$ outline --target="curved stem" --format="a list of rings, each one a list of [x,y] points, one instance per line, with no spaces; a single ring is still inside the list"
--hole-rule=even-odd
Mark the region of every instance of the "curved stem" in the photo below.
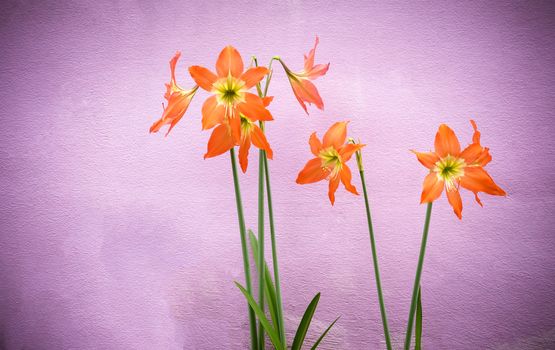
[[[381,285],[380,275],[376,247],[371,217],[368,197],[366,185],[365,181],[364,170],[360,164],[359,169],[363,191],[365,201],[366,213],[368,224],[369,235],[373,260],[374,271],[379,302],[380,306],[380,310],[386,344],[388,350],[392,349],[388,326],[387,318]],[[361,156],[357,153],[357,160]]]
[[[252,286],[250,272],[250,266],[246,238],[246,228],[245,223],[240,189],[234,148],[230,148],[230,154],[236,200],[237,213],[239,224],[241,242],[243,259],[246,284],[248,293],[252,295]],[[248,308],[249,322],[251,338],[251,346],[252,350],[258,349],[257,344],[257,339],[256,320],[254,310],[249,306]]]
[[[275,283],[279,325],[280,339],[282,344],[286,344],[285,331],[282,302],[280,283],[278,263],[276,240],[275,233],[271,192],[268,163],[266,154],[264,152],[264,162],[268,208],[271,242],[272,254],[273,270]]]
[[[418,297],[418,293],[420,286],[420,282],[426,247],[431,215],[432,207],[433,202],[429,202],[427,206],[426,217],[424,226],[419,258],[416,273],[413,289],[410,309],[406,335],[404,349],[409,350],[410,348],[414,315],[416,307]]]
[[[264,313],[264,294],[265,280],[264,282],[265,272],[264,243],[265,242],[264,235],[264,160],[265,152],[262,150],[259,151],[259,168],[258,191],[258,240],[259,270],[258,277],[259,287],[258,291],[259,295],[259,306]],[[264,349],[265,345],[264,337],[265,339],[264,328],[261,321],[259,321],[258,338],[258,343],[259,349]]]

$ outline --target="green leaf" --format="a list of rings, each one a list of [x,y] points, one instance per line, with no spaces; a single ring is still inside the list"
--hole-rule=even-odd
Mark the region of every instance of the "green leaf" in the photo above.
[[[422,327],[422,313],[421,292],[421,287],[419,287],[417,303],[416,315],[415,326],[415,350],[421,350]]]
[[[304,341],[307,332],[316,309],[320,297],[320,293],[317,293],[308,306],[303,316],[299,325],[292,344],[291,350],[300,350]]]
[[[280,350],[284,349],[284,348],[280,341],[279,335],[276,331],[270,324],[262,310],[253,298],[244,287],[239,284],[240,283],[235,282],[236,285],[244,295],[252,309],[253,309],[263,327],[269,336],[272,343],[276,349]]]
[[[277,298],[275,288],[272,277],[269,271],[267,263],[265,261],[265,294],[267,303],[269,308],[270,314],[272,321],[272,323],[276,328],[277,331],[279,334],[282,326],[279,321],[277,303]],[[258,241],[252,230],[248,230],[252,250],[257,270],[258,272],[260,269],[259,265],[258,252]]]
[[[339,317],[335,319],[322,334],[315,343],[311,349],[311,350],[315,350],[323,339],[327,334],[329,331],[339,319],[341,317]]]

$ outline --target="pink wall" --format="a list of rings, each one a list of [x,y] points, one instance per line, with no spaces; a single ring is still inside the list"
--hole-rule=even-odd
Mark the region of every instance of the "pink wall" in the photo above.
[[[312,108],[308,118],[295,100],[282,71],[277,69],[269,93],[278,95],[271,108],[276,120],[267,129],[276,157],[271,163],[286,320],[292,333],[309,301],[318,290],[323,293],[310,336],[324,329],[338,314],[342,316],[321,349],[382,349],[383,343],[362,199],[339,189],[335,208],[328,203],[325,183],[300,187],[293,180],[310,155],[306,140],[313,130],[321,134],[335,120],[351,119],[350,133],[368,144],[364,154],[391,330],[395,343],[402,343],[425,209],[418,202],[425,171],[408,149],[429,150],[437,127],[442,121],[453,127],[465,145],[471,139],[470,117],[475,119],[494,158],[488,169],[498,184],[508,192],[507,198],[483,196],[484,208],[477,206],[468,192],[464,196],[463,221],[457,220],[444,197],[435,204],[423,277],[424,343],[427,349],[555,349],[555,242],[551,207],[554,203],[554,5],[548,2],[419,2],[370,4],[363,0],[349,4],[288,1],[271,4],[260,2],[73,2],[6,1],[0,11],[0,113],[2,125],[0,132],[0,348],[10,349],[246,349],[249,339],[244,300],[232,282],[244,280],[228,156],[202,161],[209,133],[200,131],[200,107],[205,95],[196,98],[186,116],[168,138],[148,134],[149,125],[160,116],[163,87],[168,78],[168,61],[177,49],[184,53],[178,67],[178,79],[185,87],[193,84],[185,69],[194,63],[212,67],[221,48],[232,43],[246,58],[255,53],[263,63],[276,53],[297,70],[317,33],[321,41],[316,61],[331,62],[330,72],[317,83],[327,108],[324,113]],[[256,228],[256,152],[252,151],[250,171],[241,178],[249,228]]]

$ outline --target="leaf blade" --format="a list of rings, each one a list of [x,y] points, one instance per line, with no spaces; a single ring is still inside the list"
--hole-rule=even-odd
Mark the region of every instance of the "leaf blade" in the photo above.
[[[305,312],[297,329],[292,345],[291,350],[300,350],[304,341],[307,332],[316,309],[320,297],[320,293],[317,293],[308,306]]]
[[[322,334],[314,344],[311,350],[313,350],[317,349],[317,348],[320,343],[324,338],[337,321],[339,320],[340,316],[334,320]]]

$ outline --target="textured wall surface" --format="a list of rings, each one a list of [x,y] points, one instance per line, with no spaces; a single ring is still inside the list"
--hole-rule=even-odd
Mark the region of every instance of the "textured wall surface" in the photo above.
[[[276,157],[271,163],[275,211],[288,333],[293,332],[308,302],[318,290],[323,295],[310,333],[311,339],[338,315],[342,316],[321,349],[384,349],[362,199],[339,189],[335,207],[329,206],[324,183],[300,187],[293,180],[310,155],[306,140],[313,130],[321,135],[334,120],[350,119],[350,133],[366,142],[365,161],[392,336],[397,344],[402,343],[425,211],[418,201],[425,171],[408,149],[431,149],[438,124],[445,122],[455,129],[464,145],[471,140],[470,117],[475,119],[494,157],[488,171],[508,193],[507,198],[483,196],[484,208],[478,207],[470,193],[463,193],[463,221],[457,220],[443,196],[434,207],[423,278],[424,344],[427,349],[555,349],[555,219],[554,154],[555,60],[554,49],[555,7],[552,2],[462,2],[312,3],[301,1],[262,2],[2,1],[0,12],[0,232],[0,349],[245,349],[249,341],[245,302],[232,281],[244,281],[229,157],[202,160],[209,134],[200,130],[200,107],[206,95],[199,92],[186,116],[168,137],[147,134],[150,124],[161,115],[164,86],[169,77],[168,61],[176,50],[184,52],[177,70],[179,83],[193,85],[185,67],[198,63],[212,68],[220,49],[231,43],[248,59],[254,53],[264,62],[279,54],[293,68],[298,70],[317,33],[321,39],[316,62],[331,62],[330,72],[317,83],[326,105],[324,113],[313,108],[307,117],[295,100],[282,70],[277,68],[269,94],[278,95],[271,108],[276,120],[267,129]],[[249,172],[241,178],[248,226],[256,228],[256,151],[252,152]]]

